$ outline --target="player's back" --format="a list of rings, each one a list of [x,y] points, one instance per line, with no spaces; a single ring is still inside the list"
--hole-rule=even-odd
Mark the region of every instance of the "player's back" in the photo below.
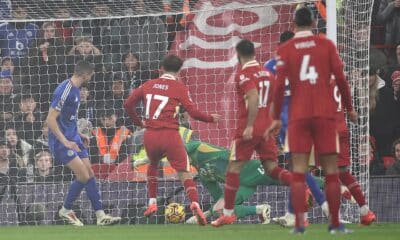
[[[342,98],[335,80],[333,78],[331,81],[331,90],[333,95],[333,99],[334,99],[336,104],[336,108],[335,119],[337,127],[337,130],[339,133],[344,132],[348,132],[349,130],[346,123],[345,116],[343,109],[342,102]]]
[[[79,108],[80,102],[80,90],[72,84],[71,80],[67,79],[58,85],[54,93],[51,105],[52,108],[60,112],[59,116],[57,119],[58,124],[61,131],[67,139],[72,140],[78,135],[77,126],[77,116]],[[49,129],[49,141],[55,140],[55,137]]]
[[[177,80],[171,76],[164,74],[162,77],[148,81],[142,86],[143,90],[143,95],[145,110],[145,124],[147,128],[154,128],[158,129],[162,128],[179,129],[178,114],[181,96],[182,94],[186,94],[187,92],[186,88],[183,83]]]
[[[343,64],[337,61],[338,58],[333,58],[332,55],[337,53],[336,49],[333,43],[328,38],[313,35],[311,32],[297,32],[294,38],[279,47],[278,52],[279,59],[278,64],[278,74],[282,74],[283,70],[289,81],[291,94],[291,98],[289,108],[289,116],[290,120],[302,119],[318,117],[322,117],[333,118],[335,113],[335,104],[332,98],[330,83],[331,76],[334,64]]]
[[[275,79],[273,75],[269,72],[264,70],[256,61],[252,61],[245,64],[240,72],[239,72],[237,81],[239,92],[238,96],[239,100],[239,112],[238,110],[239,119],[238,128],[235,136],[240,138],[246,126],[248,113],[247,107],[247,103],[245,97],[246,91],[252,85],[247,82],[250,81],[254,84],[259,95],[258,107],[258,111],[256,119],[253,126],[253,136],[262,136],[266,129],[271,125],[272,119],[269,113],[272,99],[273,92],[273,88],[275,83]]]

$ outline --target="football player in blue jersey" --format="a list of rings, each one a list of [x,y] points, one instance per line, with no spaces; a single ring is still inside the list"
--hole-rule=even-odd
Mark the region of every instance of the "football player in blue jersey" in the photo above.
[[[108,215],[103,210],[102,203],[100,199],[100,195],[88,155],[87,147],[89,143],[89,137],[78,132],[77,125],[77,119],[80,102],[80,87],[91,79],[94,72],[94,65],[86,61],[80,61],[76,64],[73,76],[59,84],[54,93],[48,115],[46,120],[49,128],[49,148],[55,159],[72,170],[76,177],[71,184],[63,205],[59,212],[59,216],[73,225],[78,226],[83,226],[83,224],[76,216],[74,212],[71,208],[73,203],[84,188],[96,214],[97,220],[97,225],[110,225],[119,222],[122,218]]]

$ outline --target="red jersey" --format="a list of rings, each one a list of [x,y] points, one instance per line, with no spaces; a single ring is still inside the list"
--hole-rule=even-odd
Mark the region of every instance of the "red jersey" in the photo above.
[[[272,119],[269,114],[270,110],[271,96],[273,96],[273,88],[275,83],[275,79],[272,74],[264,70],[256,60],[245,63],[236,77],[236,84],[238,95],[239,110],[238,113],[238,126],[236,134],[236,138],[242,137],[243,132],[246,127],[248,114],[246,95],[247,92],[253,89],[257,89],[259,96],[258,112],[253,127],[253,136],[262,136],[266,129],[270,126]]]
[[[277,85],[274,100],[274,109],[273,118],[279,120],[284,96],[285,84],[285,78],[289,80],[291,95],[289,106],[289,121],[322,117],[331,119],[335,118],[336,109],[336,105],[331,93],[330,79],[333,73],[347,111],[351,111],[352,109],[350,90],[343,71],[343,64],[340,58],[334,43],[325,37],[313,35],[311,31],[303,31],[295,34],[295,37],[279,47],[277,53]]]
[[[178,114],[180,104],[185,108],[189,115],[195,119],[207,122],[213,122],[213,117],[197,110],[189,95],[189,90],[183,83],[177,80],[172,75],[164,74],[160,78],[148,81],[133,91],[124,104],[124,108],[132,119],[135,125],[142,126],[142,121],[138,116],[136,110],[137,105],[142,99],[145,107],[145,127],[159,129],[163,128],[174,129],[179,129]]]
[[[342,99],[338,88],[334,80],[333,79],[331,84],[333,89],[332,91],[334,100],[335,100],[336,106],[337,107],[336,110],[335,119],[337,126],[337,130],[339,133],[348,131],[347,125],[345,119],[345,115],[343,111],[342,104]]]

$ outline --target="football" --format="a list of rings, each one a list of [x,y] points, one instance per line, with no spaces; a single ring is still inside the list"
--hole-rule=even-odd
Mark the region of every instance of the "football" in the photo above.
[[[184,206],[178,203],[170,203],[165,209],[165,218],[166,222],[171,223],[180,223],[184,221],[185,219],[185,210]]]

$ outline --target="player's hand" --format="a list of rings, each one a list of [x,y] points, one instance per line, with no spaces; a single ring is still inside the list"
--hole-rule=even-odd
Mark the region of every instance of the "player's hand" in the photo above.
[[[358,113],[353,109],[352,111],[348,113],[349,117],[349,119],[352,123],[356,124],[358,121]]]
[[[219,121],[221,121],[219,120],[223,117],[219,114],[211,114],[211,115],[213,118],[213,122],[215,123]]]
[[[394,6],[397,8],[400,7],[400,0],[395,0],[394,2]]]
[[[81,150],[78,145],[75,142],[67,140],[63,143],[66,148],[73,150],[77,152],[80,152]]]
[[[281,128],[282,124],[281,120],[274,120],[271,125],[270,128],[265,131],[264,136],[263,136],[265,140],[268,140],[270,137],[273,138],[278,135]]]
[[[85,147],[88,148],[90,144],[90,137],[88,135],[84,134],[80,134],[80,136],[83,142]]]
[[[243,140],[247,141],[252,139],[253,133],[253,126],[249,126],[251,127],[246,127],[243,133]]]

